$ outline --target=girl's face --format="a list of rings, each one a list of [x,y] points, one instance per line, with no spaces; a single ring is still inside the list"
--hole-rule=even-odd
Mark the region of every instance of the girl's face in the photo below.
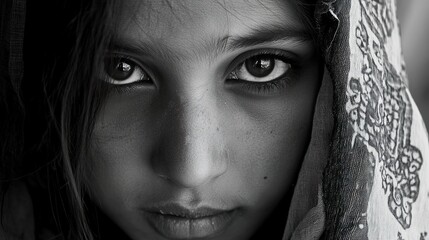
[[[108,52],[104,65],[105,73],[104,79],[111,91],[97,118],[91,144],[91,157],[92,169],[89,185],[94,202],[132,239],[248,239],[258,228],[284,196],[294,182],[310,138],[313,110],[318,90],[320,72],[319,63],[311,37],[292,6],[285,1],[273,0],[195,1],[191,0],[173,1],[146,0],[142,1],[126,0],[119,23],[118,38]]]

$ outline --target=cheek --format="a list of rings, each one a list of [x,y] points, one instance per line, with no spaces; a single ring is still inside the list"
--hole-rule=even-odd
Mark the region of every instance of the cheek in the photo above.
[[[96,201],[108,208],[119,209],[131,209],[133,204],[131,199],[135,198],[140,191],[151,192],[150,185],[141,185],[152,178],[149,163],[143,159],[150,155],[150,150],[153,146],[154,132],[152,127],[150,126],[153,121],[151,111],[153,107],[152,102],[153,97],[148,94],[130,94],[111,94],[106,100],[102,109],[98,114],[91,141],[91,150],[88,159],[91,163],[92,171],[89,177],[89,186],[91,194]]]
[[[92,148],[90,159],[93,165],[91,174],[89,178],[89,187],[92,198],[99,204],[102,209],[110,209],[106,212],[112,212],[113,209],[122,209],[119,212],[113,211],[116,214],[121,214],[133,208],[133,200],[132,199],[136,197],[134,193],[139,192],[143,190],[148,191],[152,189],[142,189],[142,185],[137,183],[147,182],[144,176],[148,176],[144,169],[146,168],[143,161],[136,161],[136,153],[129,149],[131,147],[117,142],[114,145],[106,143]]]
[[[314,107],[319,86],[317,65],[313,63],[313,67],[307,69],[297,82],[293,83],[281,97],[262,100],[242,99],[234,98],[236,109],[231,110],[241,115],[235,119],[229,119],[230,126],[241,126],[237,128],[230,128],[227,132],[231,133],[229,145],[232,147],[236,160],[233,167],[245,182],[248,196],[253,202],[266,203],[266,207],[271,205],[266,201],[277,201],[288,190],[295,180],[309,143],[311,133]]]
[[[264,207],[268,207],[272,206],[273,201],[277,201],[289,188],[294,181],[305,153],[309,138],[311,127],[311,108],[308,112],[301,109],[291,109],[286,105],[278,107],[280,109],[289,111],[276,111],[271,115],[267,115],[262,119],[253,119],[251,118],[246,121],[241,121],[243,128],[235,131],[229,131],[235,135],[229,138],[234,157],[234,161],[230,162],[230,170],[236,173],[243,182],[245,186],[247,198],[252,205]]]

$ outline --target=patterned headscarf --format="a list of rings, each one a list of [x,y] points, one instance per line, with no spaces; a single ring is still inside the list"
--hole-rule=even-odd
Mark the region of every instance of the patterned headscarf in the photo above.
[[[401,52],[400,34],[396,14],[395,0],[325,0],[320,2],[316,14],[320,38],[325,55],[326,66],[324,80],[317,104],[313,130],[313,138],[301,170],[290,211],[284,239],[416,239],[424,240],[429,238],[429,147],[427,131],[419,112],[407,88],[407,78]]]

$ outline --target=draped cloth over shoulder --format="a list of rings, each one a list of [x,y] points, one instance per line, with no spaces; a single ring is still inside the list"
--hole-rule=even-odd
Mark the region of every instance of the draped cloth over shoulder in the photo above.
[[[316,14],[320,39],[325,56],[326,68],[324,82],[330,82],[331,88],[322,87],[316,109],[312,141],[300,173],[289,213],[284,239],[373,239],[424,240],[429,238],[429,147],[427,131],[417,108],[407,88],[407,78],[401,52],[400,37],[394,0],[325,0],[318,3]],[[322,143],[313,140],[316,138],[326,142],[326,137],[322,140],[319,125],[332,119],[332,133],[328,142]],[[333,100],[331,111],[319,111],[327,106],[329,99]],[[311,167],[324,164],[324,172]],[[325,91],[332,91],[331,97]],[[317,176],[311,178],[305,176]]]

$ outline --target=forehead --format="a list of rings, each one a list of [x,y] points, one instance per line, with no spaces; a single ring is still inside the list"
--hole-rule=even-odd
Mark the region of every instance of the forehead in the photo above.
[[[235,0],[231,1],[223,0],[183,0],[179,1],[167,0],[124,0],[125,5],[122,11],[121,18],[119,22],[119,36],[132,39],[159,44],[165,44],[169,45],[174,44],[178,46],[201,42],[221,36],[238,35],[244,35],[251,30],[263,28],[272,25],[286,25],[290,27],[299,28],[303,29],[304,27],[299,20],[291,4],[284,0]]]

